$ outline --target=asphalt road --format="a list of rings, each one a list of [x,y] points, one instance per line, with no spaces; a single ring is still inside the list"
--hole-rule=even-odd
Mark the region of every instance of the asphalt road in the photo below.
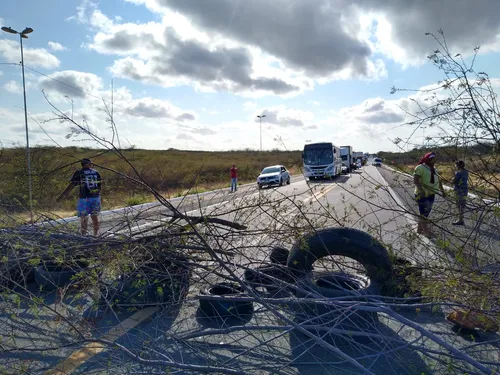
[[[210,366],[213,373],[222,368],[253,374],[363,374],[355,362],[346,360],[345,354],[375,374],[426,374],[439,373],[449,365],[437,359],[444,346],[449,345],[470,353],[474,359],[499,363],[496,335],[476,337],[472,343],[471,338],[456,334],[439,309],[432,312],[424,308],[398,308],[379,315],[379,322],[370,328],[378,337],[369,342],[325,340],[341,350],[335,352],[302,333],[291,329],[288,321],[294,319],[293,301],[285,299],[286,303],[254,303],[254,313],[250,322],[239,322],[235,328],[228,320],[221,333],[220,326],[199,316],[197,295],[207,284],[221,279],[214,273],[222,269],[216,266],[212,270],[195,272],[188,296],[178,311],[150,309],[101,314],[88,312],[92,302],[83,296],[68,296],[61,302],[56,293],[41,293],[33,284],[30,291],[46,302],[46,308],[38,309],[31,303],[9,296],[11,309],[2,311],[0,330],[2,349],[0,363],[6,373],[60,374],[189,373],[189,366]],[[242,187],[234,194],[222,191],[172,201],[178,209],[191,215],[213,215],[249,226],[246,230],[235,233],[219,227],[211,227],[211,245],[222,250],[235,251],[237,255],[227,264],[232,272],[241,275],[245,267],[266,261],[272,245],[291,247],[298,235],[312,228],[344,226],[362,229],[382,241],[392,252],[418,263],[443,263],[443,254],[426,239],[415,234],[415,224],[409,211],[410,201],[405,205],[404,187],[387,187],[394,184],[391,173],[384,169],[368,166],[335,180],[309,183],[301,177],[293,177],[291,185],[257,191],[255,186]],[[145,210],[127,210],[103,216],[103,231],[127,234],[139,231],[153,233],[165,221],[169,211],[155,204]],[[356,262],[332,257],[318,264],[316,268],[362,271]],[[146,360],[162,361],[162,365],[147,365],[131,359],[132,355],[139,355]],[[440,346],[415,327],[423,327],[443,341]],[[105,339],[123,347],[93,343],[89,348],[88,338]],[[84,328],[80,336],[71,328],[72,324]],[[185,365],[175,368],[164,366],[171,361]],[[414,351],[415,346],[426,348],[427,355]],[[279,306],[277,314],[268,311]],[[61,313],[67,320],[58,318]]]

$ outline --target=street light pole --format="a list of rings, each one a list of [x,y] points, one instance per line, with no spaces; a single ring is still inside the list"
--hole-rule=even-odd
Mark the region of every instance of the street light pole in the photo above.
[[[260,150],[262,153],[262,118],[266,117],[266,116],[264,113],[263,115],[259,115],[255,117],[259,118],[260,126]]]
[[[32,185],[31,162],[30,154],[29,135],[28,123],[27,112],[26,91],[25,80],[24,59],[23,50],[23,38],[28,38],[27,34],[33,32],[33,28],[26,27],[21,33],[9,27],[1,27],[2,30],[8,33],[14,34],[18,34],[20,38],[21,59],[22,75],[23,88],[24,110],[25,122],[26,144],[26,151],[28,174],[29,203],[30,211],[30,223],[33,224],[33,217],[32,194]]]

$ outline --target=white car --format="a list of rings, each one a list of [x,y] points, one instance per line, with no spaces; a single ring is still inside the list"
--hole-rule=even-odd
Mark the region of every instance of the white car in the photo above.
[[[372,163],[372,166],[376,166],[380,167],[382,163],[382,160],[379,158],[375,158]]]
[[[263,169],[257,179],[257,183],[259,190],[264,186],[278,185],[281,186],[285,183],[290,185],[290,174],[288,170],[282,165],[277,165],[273,166],[269,166]]]
[[[341,171],[343,174],[347,174],[349,170],[348,171],[348,167],[344,164],[343,163],[341,167]]]

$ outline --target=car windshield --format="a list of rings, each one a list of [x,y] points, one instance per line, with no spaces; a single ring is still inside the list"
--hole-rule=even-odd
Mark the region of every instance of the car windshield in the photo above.
[[[304,150],[304,163],[307,165],[314,165],[331,164],[333,161],[333,155],[332,148],[327,148],[323,149],[308,149]]]
[[[278,167],[266,167],[268,168],[264,168],[261,173],[262,174],[276,173],[280,172],[280,168]]]

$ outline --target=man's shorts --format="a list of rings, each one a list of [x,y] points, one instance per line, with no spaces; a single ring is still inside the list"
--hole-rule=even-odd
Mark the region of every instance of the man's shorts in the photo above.
[[[433,194],[425,197],[420,197],[416,196],[417,201],[419,209],[419,212],[421,216],[428,217],[430,213],[435,199],[435,195]]]
[[[93,198],[82,198],[78,199],[77,206],[77,216],[80,217],[90,215],[98,215],[101,209],[101,201],[100,197],[95,197]]]

